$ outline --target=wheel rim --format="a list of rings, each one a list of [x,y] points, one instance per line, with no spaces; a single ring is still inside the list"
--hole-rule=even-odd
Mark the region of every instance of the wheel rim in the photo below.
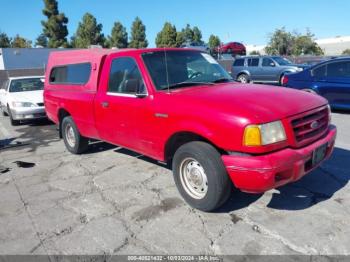
[[[185,190],[187,194],[196,199],[203,199],[207,193],[208,189],[208,182],[207,177],[203,168],[198,161],[192,158],[187,158],[182,161],[180,168],[180,178],[182,185]]]
[[[239,82],[243,83],[247,83],[247,81],[246,77],[242,76],[241,76],[238,78]]]
[[[70,147],[75,147],[76,141],[76,139],[73,127],[72,128],[71,124],[67,124],[65,128],[66,140]]]

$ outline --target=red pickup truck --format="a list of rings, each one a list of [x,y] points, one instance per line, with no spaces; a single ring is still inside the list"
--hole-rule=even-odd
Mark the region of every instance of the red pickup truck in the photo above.
[[[171,162],[176,186],[183,197],[192,207],[206,211],[211,211],[221,206],[228,199],[234,187],[249,193],[260,193],[299,179],[318,166],[331,155],[335,142],[336,128],[330,124],[330,111],[327,101],[322,97],[302,91],[270,86],[242,84],[234,82],[228,73],[209,55],[198,50],[165,48],[167,49],[139,49],[107,50],[101,49],[79,50],[51,53],[46,73],[44,100],[48,117],[59,125],[59,133],[69,151],[75,154],[80,154],[87,150],[90,139],[102,140],[140,153],[162,162]]]

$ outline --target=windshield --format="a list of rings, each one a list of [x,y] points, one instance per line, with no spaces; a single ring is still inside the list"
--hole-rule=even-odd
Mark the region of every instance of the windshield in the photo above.
[[[165,51],[160,51],[144,53],[142,56],[150,75],[157,90],[163,90],[169,88],[175,88],[188,87],[192,85],[206,84],[210,84],[228,81],[233,81],[231,77],[217,62],[217,61],[208,54],[196,51],[169,50]]]
[[[289,65],[293,63],[289,60],[285,58],[279,57],[273,57],[273,58],[278,64],[282,66],[285,65]]]
[[[24,79],[12,80],[10,85],[9,92],[23,92],[30,91],[43,90],[44,88],[44,79],[40,78],[26,78],[28,79]]]

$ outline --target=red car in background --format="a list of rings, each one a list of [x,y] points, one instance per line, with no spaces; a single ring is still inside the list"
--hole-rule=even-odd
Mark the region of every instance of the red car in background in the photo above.
[[[230,43],[223,44],[216,48],[215,50],[216,52],[221,54],[226,53],[231,54],[234,56],[238,55],[242,56],[246,55],[246,48],[242,43],[236,42],[228,42]]]

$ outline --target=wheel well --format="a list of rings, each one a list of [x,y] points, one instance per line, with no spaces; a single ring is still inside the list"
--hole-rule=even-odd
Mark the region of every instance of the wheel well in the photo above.
[[[59,127],[59,137],[62,138],[62,132],[61,127],[62,121],[66,116],[70,116],[70,113],[64,109],[61,108],[58,113]]]
[[[187,143],[195,141],[202,141],[212,145],[214,147],[218,150],[220,154],[224,154],[226,152],[225,151],[219,148],[211,142],[205,138],[197,134],[190,132],[181,132],[174,134],[167,142],[165,146],[165,154],[164,158],[166,162],[170,161],[179,147]]]
[[[249,75],[245,72],[240,72],[237,76],[237,78],[242,75],[246,75],[249,79]]]

